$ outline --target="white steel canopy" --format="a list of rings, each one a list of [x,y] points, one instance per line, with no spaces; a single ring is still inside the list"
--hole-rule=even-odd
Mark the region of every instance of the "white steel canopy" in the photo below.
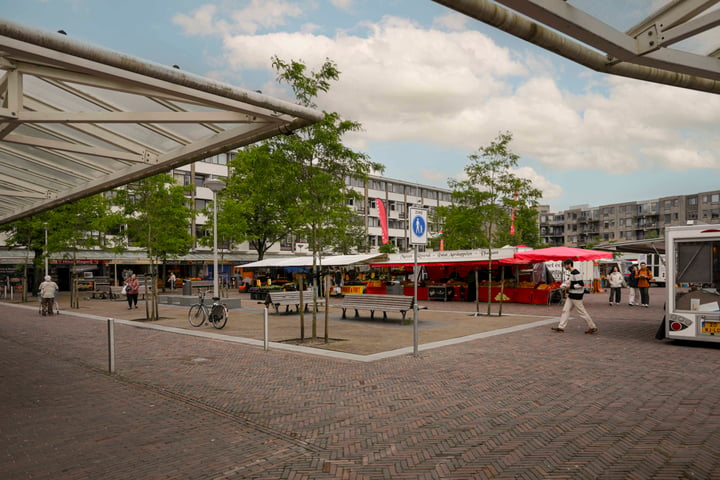
[[[642,21],[628,29],[613,26],[586,12],[590,8],[609,8],[619,4],[618,10],[628,10],[636,7],[636,2],[598,2],[559,0],[433,0],[439,3],[597,71],[664,84],[720,94],[720,9],[713,8],[720,0],[675,0],[669,2]],[[701,35],[712,43],[707,52],[693,52],[688,41]],[[621,11],[615,12],[617,18],[623,18]],[[586,4],[584,8],[576,5]]]
[[[97,193],[226,151],[315,123],[324,117],[318,111],[260,94],[78,42],[57,33],[46,33],[0,19],[0,225],[53,208],[67,202]]]

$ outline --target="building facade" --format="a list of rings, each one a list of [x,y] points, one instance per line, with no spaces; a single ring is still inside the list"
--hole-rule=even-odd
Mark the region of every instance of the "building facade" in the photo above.
[[[541,206],[538,219],[541,240],[548,245],[584,246],[597,243],[618,242],[663,237],[666,227],[694,222],[713,224],[720,224],[720,190],[685,195],[671,196],[650,200],[618,203],[592,207],[585,205],[575,206],[560,212],[551,212],[547,206]]]
[[[349,199],[348,204],[362,218],[367,238],[367,244],[370,252],[376,252],[382,244],[382,230],[377,201],[379,198],[384,202],[387,216],[389,242],[396,246],[398,252],[405,252],[410,248],[408,236],[408,213],[410,207],[420,207],[428,210],[429,232],[437,232],[440,228],[434,224],[436,207],[452,205],[450,190],[374,175],[370,175],[367,181],[351,177],[346,179],[347,186],[359,193],[362,198],[358,200]],[[172,175],[180,185],[196,185],[191,200],[198,212],[202,210],[212,202],[212,192],[203,185],[205,181],[212,178],[224,178],[228,176],[228,163],[233,157],[234,153],[230,152],[212,157],[174,170]],[[272,247],[268,254],[272,255],[286,252],[307,253],[307,248],[303,238],[287,238]],[[212,234],[206,226],[209,220],[199,213],[190,228],[195,239],[195,249],[200,250],[205,249],[197,241],[200,237]],[[219,245],[220,248],[241,252],[251,253],[250,245],[246,242],[239,245]]]

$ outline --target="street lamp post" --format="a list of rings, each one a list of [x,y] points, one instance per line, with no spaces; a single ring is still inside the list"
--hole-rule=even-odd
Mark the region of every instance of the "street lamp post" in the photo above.
[[[217,193],[225,187],[225,183],[218,179],[209,179],[204,182],[204,186],[213,192],[213,269],[214,267],[213,276],[213,297],[219,298],[219,284],[217,246]]]
[[[48,226],[46,221],[43,225],[44,225],[45,243],[45,250],[44,254],[45,254],[44,264],[45,276],[49,276],[48,254],[47,250],[48,242]]]

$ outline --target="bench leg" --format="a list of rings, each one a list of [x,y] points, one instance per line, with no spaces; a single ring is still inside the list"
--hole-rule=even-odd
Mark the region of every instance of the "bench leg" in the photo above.
[[[371,320],[374,320],[374,310],[372,310],[370,311],[371,315]]]
[[[342,317],[340,318],[345,319],[346,319],[346,308],[342,308]]]
[[[355,309],[355,318],[358,318],[359,316],[359,314],[358,309]]]
[[[387,314],[384,310],[383,313],[383,320],[387,320]]]

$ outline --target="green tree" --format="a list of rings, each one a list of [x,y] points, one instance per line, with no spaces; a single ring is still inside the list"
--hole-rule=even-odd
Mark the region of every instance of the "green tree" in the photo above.
[[[537,201],[542,195],[539,189],[534,188],[530,180],[519,177],[510,171],[518,165],[519,156],[512,152],[509,147],[512,137],[512,133],[506,132],[501,134],[486,147],[480,147],[477,152],[468,156],[470,163],[464,168],[466,179],[449,181],[455,205],[445,210],[445,224],[448,230],[448,243],[455,247],[456,242],[462,248],[487,248],[489,253],[488,278],[488,296],[490,297],[492,266],[492,248],[502,246],[503,236],[498,234],[498,227],[509,225],[508,219],[513,208],[528,207],[536,207]],[[487,314],[491,315],[491,299],[488,298]]]
[[[229,163],[230,171],[226,188],[218,194],[218,202],[221,207],[218,214],[218,236],[232,243],[247,241],[257,253],[257,260],[262,260],[267,251],[278,242],[290,235],[297,226],[300,218],[300,212],[297,200],[299,193],[296,180],[298,172],[297,165],[289,161],[268,143],[251,146],[239,152]]]
[[[95,195],[60,206],[48,213],[48,253],[57,253],[64,252],[64,257],[72,259],[73,271],[71,278],[71,291],[70,304],[72,308],[79,308],[79,296],[77,288],[77,277],[76,268],[78,251],[107,247],[106,232],[112,227],[114,222],[118,221],[118,217],[110,212],[110,203],[104,195]]]
[[[397,249],[396,245],[390,242],[386,243],[388,244],[384,244],[379,247],[378,250],[380,253],[384,253],[388,254],[397,253]]]
[[[22,246],[35,253],[34,272],[41,272],[45,258],[51,254],[62,253],[66,259],[72,259],[71,297],[70,302],[71,308],[80,308],[75,273],[77,269],[77,251],[106,247],[106,233],[116,218],[109,212],[109,203],[103,195],[95,195],[62,205],[52,210],[5,225],[2,229],[8,234],[7,245],[12,246]],[[23,278],[29,278],[27,268],[30,261],[25,261]],[[45,232],[47,228],[47,244],[45,240]],[[39,283],[37,277],[33,283]],[[28,286],[22,290],[28,291]]]
[[[368,159],[367,155],[347,147],[342,141],[344,135],[362,129],[359,123],[341,118],[336,112],[326,112],[322,121],[294,132],[290,135],[278,136],[269,140],[270,149],[294,164],[298,189],[296,199],[298,211],[297,233],[307,239],[313,254],[313,283],[314,304],[312,322],[312,339],[317,337],[317,323],[318,259],[326,248],[335,241],[328,236],[344,230],[346,219],[350,218],[347,199],[353,194],[346,184],[345,179],[351,176],[365,180],[372,170],[382,171],[383,166]],[[284,61],[276,56],[271,61],[277,73],[277,80],[288,85],[299,103],[308,107],[317,108],[316,99],[320,94],[328,91],[332,82],[338,80],[340,73],[335,63],[327,59],[318,71],[308,71],[306,65],[299,61]],[[305,335],[301,329],[301,338]]]
[[[159,319],[157,296],[157,274],[156,265],[165,264],[168,258],[173,258],[188,253],[192,246],[192,237],[187,227],[194,212],[188,207],[186,195],[191,187],[177,185],[169,174],[159,174],[128,185],[126,189],[118,190],[115,197],[115,204],[121,207],[125,217],[127,241],[134,246],[146,248],[150,266],[150,278],[151,292],[146,292],[146,296],[150,296],[151,301],[146,307],[146,316],[149,321]]]
[[[26,257],[18,273],[23,279],[23,290],[21,298],[23,302],[27,301],[28,288],[34,288],[39,282],[37,273],[32,280],[29,275],[30,253],[34,252],[34,257],[33,261],[34,265],[33,272],[39,272],[44,259],[48,254],[45,245],[45,228],[47,224],[48,213],[46,212],[40,214],[25,218],[0,226],[0,232],[7,234],[6,245],[11,248],[21,247],[26,249]]]

